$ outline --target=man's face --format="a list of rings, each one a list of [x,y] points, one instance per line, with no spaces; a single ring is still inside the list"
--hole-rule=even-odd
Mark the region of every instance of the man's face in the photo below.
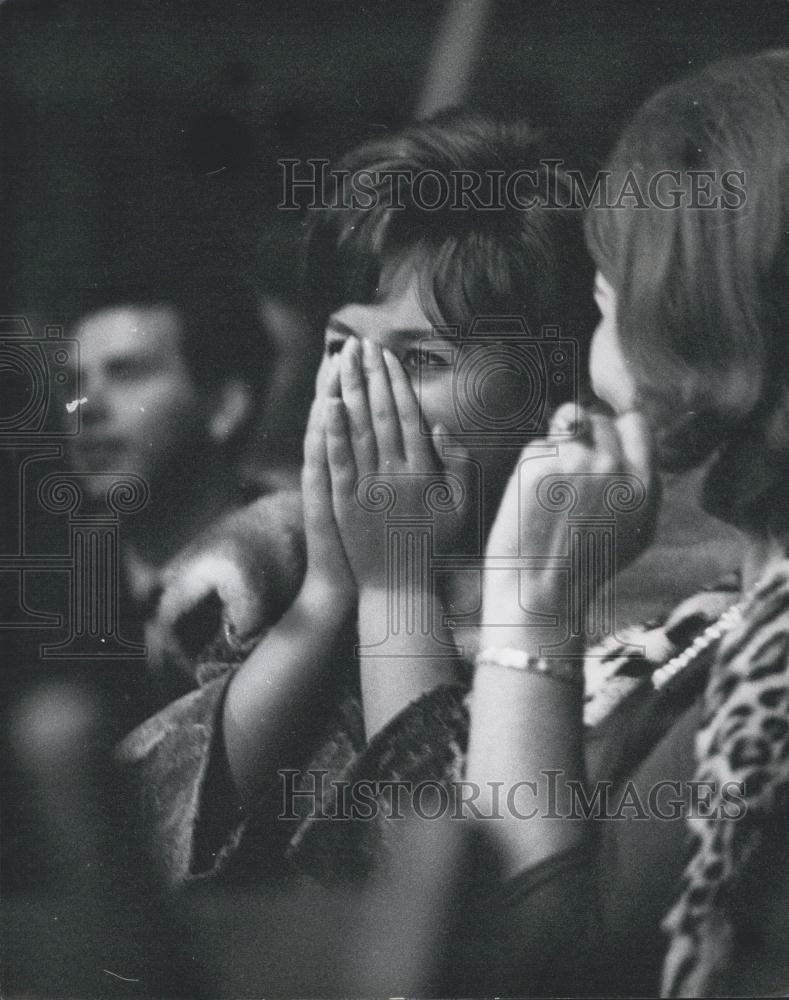
[[[195,453],[207,440],[200,394],[182,356],[180,321],[177,312],[167,306],[116,306],[86,316],[75,330],[80,352],[81,430],[73,443],[72,464],[75,471],[133,473],[144,479],[155,491],[163,476],[182,477]],[[84,484],[89,493],[100,494],[108,485],[107,477],[85,478]]]

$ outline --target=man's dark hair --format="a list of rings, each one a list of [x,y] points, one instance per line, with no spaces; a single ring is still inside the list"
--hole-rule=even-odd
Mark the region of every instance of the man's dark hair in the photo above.
[[[362,144],[337,164],[336,174],[346,178],[326,196],[328,206],[315,211],[308,238],[305,273],[307,305],[315,322],[323,325],[330,312],[346,302],[368,303],[375,298],[383,266],[399,259],[413,259],[419,276],[421,305],[435,325],[467,325],[476,316],[522,316],[533,333],[545,325],[560,325],[563,335],[577,338],[584,347],[596,322],[592,297],[593,266],[584,243],[579,209],[563,207],[574,202],[571,182],[555,154],[549,161],[544,139],[525,122],[499,122],[478,114],[454,110],[410,126],[399,134]],[[468,199],[459,207],[456,200],[430,211],[412,180],[426,171],[438,173],[452,182],[462,173],[491,177],[497,172],[507,178],[530,170],[537,183],[529,184],[529,207],[500,203],[494,208],[478,207]],[[361,178],[370,193],[353,203],[355,177]],[[392,178],[396,171],[398,179],[393,189]]]
[[[73,330],[79,321],[100,311],[120,306],[169,307],[177,314],[181,327],[181,350],[192,376],[200,387],[209,390],[231,379],[241,380],[258,393],[263,391],[275,357],[275,346],[262,321],[260,293],[250,281],[230,270],[210,268],[193,270],[186,274],[160,270],[136,271],[123,275],[105,275],[70,293],[65,319]]]

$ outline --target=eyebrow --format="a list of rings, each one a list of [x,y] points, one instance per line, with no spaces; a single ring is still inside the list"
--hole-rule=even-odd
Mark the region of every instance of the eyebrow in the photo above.
[[[422,328],[395,328],[389,331],[389,337],[393,340],[416,342],[426,339],[434,339],[443,340],[434,326]],[[330,316],[327,322],[327,332],[331,331],[342,335],[358,337],[358,332],[343,322]]]
[[[356,332],[346,324],[330,316],[327,322],[327,330],[349,336],[357,336]]]

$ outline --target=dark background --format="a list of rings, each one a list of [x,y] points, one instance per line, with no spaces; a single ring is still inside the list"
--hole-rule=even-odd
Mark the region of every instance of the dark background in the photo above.
[[[414,111],[444,4],[435,0],[194,0],[178,3],[173,0],[8,0],[0,6],[2,57],[3,274],[8,283],[3,310],[51,318],[62,295],[100,278],[105,269],[155,261],[164,267],[210,259],[242,268],[275,291],[296,296],[294,259],[300,226],[290,213],[279,212],[279,157],[335,156],[359,140],[401,125]],[[472,87],[471,104],[503,115],[524,114],[561,130],[578,153],[603,157],[623,120],[655,87],[722,55],[789,43],[789,6],[784,0],[744,3],[677,0],[671,2],[502,0],[494,1]]]

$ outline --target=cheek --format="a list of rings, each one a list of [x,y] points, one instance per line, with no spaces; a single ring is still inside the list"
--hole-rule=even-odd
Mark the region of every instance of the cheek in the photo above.
[[[485,412],[507,427],[516,428],[531,420],[534,414],[541,411],[548,401],[549,391],[541,378],[533,379],[532,372],[513,359],[497,373],[490,375],[478,386],[480,402]]]
[[[456,384],[454,371],[449,370],[439,378],[422,382],[421,390],[416,379],[412,383],[426,421],[431,428],[440,421],[453,434],[479,433],[488,435],[499,427],[502,421],[516,426],[525,408],[531,411],[539,408],[539,401],[535,396],[535,387],[524,384],[522,372],[507,369],[495,374],[483,371],[482,376],[475,379],[473,371],[463,370]],[[461,422],[458,410],[463,414]]]
[[[153,444],[179,439],[191,433],[202,421],[202,405],[199,397],[191,385],[179,383],[169,379],[155,380],[141,383],[126,393],[118,401],[116,412],[122,421],[124,429],[131,437]]]
[[[621,413],[634,408],[637,396],[635,383],[620,347],[616,335],[608,324],[601,323],[597,328],[593,337],[590,352],[590,376],[593,390],[596,396],[613,408],[615,412]]]
[[[593,389],[597,396],[601,396],[601,386],[603,386],[605,381],[605,366],[603,362],[603,357],[605,353],[605,346],[604,342],[605,334],[602,330],[599,324],[595,331],[590,345],[589,360],[589,374]]]
[[[421,386],[418,378],[412,378],[412,384],[419,406],[427,425],[431,430],[438,423],[442,423],[450,433],[459,433],[460,429],[454,403],[454,394],[453,381],[451,376],[428,380],[422,379]]]
[[[193,456],[200,456],[205,452],[207,439],[204,425],[194,413],[180,415],[176,420],[154,420],[141,427],[127,453],[130,463],[136,465],[136,471],[153,484],[159,481],[162,475],[173,469],[182,469],[185,476]]]

